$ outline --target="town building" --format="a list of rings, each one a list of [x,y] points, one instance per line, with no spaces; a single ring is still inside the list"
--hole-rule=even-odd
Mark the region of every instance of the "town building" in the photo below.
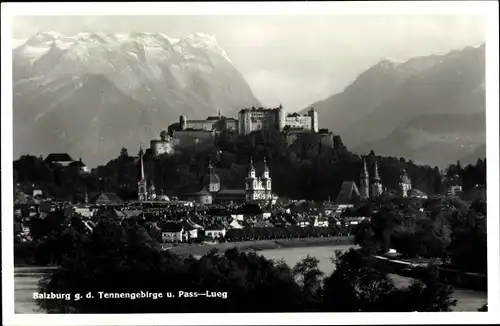
[[[401,174],[399,184],[400,190],[400,195],[403,197],[408,197],[408,191],[412,189],[412,181],[410,177],[408,175],[406,170],[404,168]]]
[[[213,196],[213,194],[208,191],[209,190],[203,189],[198,192],[192,193],[187,194],[187,200],[201,204],[209,205],[212,204]]]
[[[177,151],[188,150],[197,152],[201,150],[206,150],[214,147],[214,143],[216,135],[215,130],[173,130],[172,133],[171,140],[173,148],[173,151]]]
[[[272,192],[272,183],[269,168],[265,159],[264,162],[263,172],[261,177],[256,176],[255,168],[252,159],[250,159],[248,175],[245,180],[245,189],[221,189],[220,179],[210,161],[208,165],[208,171],[203,177],[201,183],[201,190],[197,192],[186,195],[187,200],[196,202],[202,204],[218,204],[233,203],[256,202],[274,202],[276,199]]]
[[[272,109],[260,108],[243,109],[238,112],[238,130],[240,134],[248,134],[254,131],[261,130],[273,130],[277,131],[290,130],[301,130],[305,131],[318,132],[318,114],[312,107],[305,116],[297,113],[287,114],[284,108],[281,105],[277,108]]]
[[[66,153],[51,153],[45,158],[45,162],[54,164],[59,164],[65,167],[70,165],[70,164],[74,162],[74,160]]]
[[[348,208],[352,207],[360,201],[361,197],[359,190],[354,181],[344,181],[341,186],[335,202],[338,206],[337,205],[337,209],[342,211]]]
[[[422,191],[418,189],[410,189],[409,191],[408,189],[407,196],[410,198],[426,199],[428,198],[427,194],[426,194]]]
[[[93,204],[98,205],[123,205],[123,202],[116,193],[112,192],[102,192],[98,194],[91,200],[92,205]]]
[[[264,168],[263,173],[261,177],[256,176],[256,173],[252,158],[250,158],[248,173],[245,184],[246,184],[245,191],[246,189],[246,201],[249,202],[266,201],[270,201],[273,199],[271,178],[269,173],[269,169],[267,165],[266,158],[264,158]]]
[[[80,172],[84,173],[88,173],[89,172],[89,168],[84,164],[81,158],[77,161],[73,163],[79,168]]]
[[[151,183],[148,189],[147,197],[149,201],[155,201],[157,197],[156,192],[156,191],[155,187],[153,183]]]
[[[179,126],[180,131],[199,130],[220,132],[225,130],[232,131],[238,131],[238,125],[236,119],[222,116],[220,110],[217,116],[210,116],[203,120],[188,120],[185,115],[181,115],[179,119]]]
[[[183,223],[179,222],[165,222],[160,225],[162,238],[162,242],[167,243],[178,242],[182,242],[183,240],[184,227]]]
[[[223,226],[218,224],[214,225],[208,226],[205,228],[205,237],[209,238],[213,240],[221,238],[224,238],[226,234],[227,229]]]
[[[157,156],[165,154],[169,155],[174,153],[174,143],[173,138],[169,135],[168,135],[166,131],[162,131],[160,134],[160,138],[158,139],[154,139],[150,141],[150,146],[151,152],[153,156]]]
[[[446,188],[446,194],[449,196],[459,196],[463,195],[463,189],[461,184],[461,180],[459,175],[454,175],[450,177],[446,177],[444,181]]]

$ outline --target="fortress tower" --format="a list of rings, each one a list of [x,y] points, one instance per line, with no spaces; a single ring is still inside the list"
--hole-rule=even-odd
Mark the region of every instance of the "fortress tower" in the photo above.
[[[280,103],[280,106],[278,108],[278,130],[281,131],[283,130],[286,124],[286,111],[282,106]]]
[[[319,131],[318,114],[312,107],[308,112],[308,115],[311,119],[311,131],[316,133]]]
[[[185,130],[187,127],[187,119],[185,115],[180,115],[179,120],[180,128],[181,130]]]

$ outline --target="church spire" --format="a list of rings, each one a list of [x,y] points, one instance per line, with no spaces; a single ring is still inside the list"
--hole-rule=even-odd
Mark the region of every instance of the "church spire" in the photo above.
[[[374,181],[380,181],[380,178],[378,168],[378,163],[379,162],[375,161],[374,170]]]
[[[144,168],[143,157],[144,151],[143,153],[142,145],[141,145],[139,153],[140,159],[140,167],[141,177],[140,181],[145,180]]]
[[[264,155],[264,159],[263,161],[264,165],[263,178],[265,179],[269,179],[269,168],[267,164],[267,160],[265,156]]]
[[[361,199],[368,199],[369,197],[369,177],[366,160],[364,158],[363,161],[363,170],[361,174],[360,187],[360,195]]]
[[[249,162],[248,172],[248,176],[251,178],[254,178],[255,176],[255,168],[253,163],[253,159],[251,155]]]
[[[138,186],[138,197],[139,201],[144,201],[148,199],[147,194],[147,183],[145,179],[144,167],[143,156],[144,153],[141,145],[139,153],[140,165],[140,179],[137,184]]]
[[[381,180],[378,169],[378,163],[379,162],[375,161],[374,171],[374,175],[372,187],[372,195],[373,197],[377,197],[381,196],[383,192],[383,188]]]
[[[365,178],[368,177],[368,171],[367,166],[366,159],[363,159],[363,171],[361,176],[363,177],[361,178]]]

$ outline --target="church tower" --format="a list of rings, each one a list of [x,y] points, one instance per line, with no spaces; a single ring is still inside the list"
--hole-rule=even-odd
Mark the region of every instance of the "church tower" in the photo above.
[[[215,193],[219,192],[220,188],[220,179],[216,173],[210,160],[209,159],[208,166],[208,171],[205,175],[202,182],[202,188],[206,190],[211,193]]]
[[[248,172],[246,179],[246,201],[249,202],[254,200],[255,194],[255,189],[257,185],[257,180],[256,175],[255,168],[253,164],[253,160],[251,156],[250,158]]]
[[[149,197],[149,200],[153,201],[156,200],[156,190],[154,185],[152,181],[149,187],[148,193]]]
[[[383,188],[380,176],[379,177],[378,164],[376,160],[375,162],[374,171],[374,175],[372,187],[372,197],[378,197],[382,195],[383,189],[382,191]]]
[[[363,171],[361,175],[360,186],[360,197],[363,201],[369,198],[369,176],[366,161],[367,160],[363,159]]]
[[[400,193],[402,197],[407,197],[408,195],[408,191],[411,190],[412,186],[412,182],[405,169],[403,169],[400,179],[399,185],[400,187]]]
[[[139,201],[143,201],[147,200],[147,183],[145,179],[144,170],[144,166],[143,157],[144,153],[142,147],[142,145],[139,152],[140,164],[140,179],[138,182],[138,199]]]
[[[264,169],[262,179],[263,186],[264,188],[264,200],[268,200],[272,199],[272,188],[271,179],[268,166],[267,163],[266,157],[264,157]]]

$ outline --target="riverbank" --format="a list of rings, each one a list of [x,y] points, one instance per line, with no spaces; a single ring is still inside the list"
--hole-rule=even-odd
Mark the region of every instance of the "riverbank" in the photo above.
[[[436,275],[441,282],[457,287],[474,291],[487,292],[487,276],[483,274],[466,272],[461,270],[456,270],[435,266]],[[388,272],[409,278],[418,279],[423,279],[426,277],[427,273],[428,264],[414,264],[381,256],[372,256],[376,259],[378,267]]]
[[[312,238],[272,239],[274,240],[263,240],[236,242],[216,243],[188,244],[184,243],[178,244],[174,246],[166,244],[164,246],[165,249],[180,255],[185,255],[202,256],[214,249],[223,252],[230,249],[236,248],[241,251],[257,251],[278,249],[291,248],[314,247],[346,245],[354,245],[354,237],[350,236],[340,236],[338,237]]]

